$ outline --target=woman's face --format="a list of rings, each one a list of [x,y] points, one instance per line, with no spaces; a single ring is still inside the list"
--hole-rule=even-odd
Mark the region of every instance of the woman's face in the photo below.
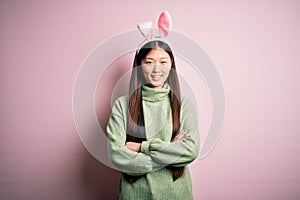
[[[170,56],[169,55],[165,50],[160,48],[155,48],[157,49],[152,49],[141,62],[142,66],[142,70],[145,78],[150,87],[157,88],[161,88],[168,77],[171,66],[172,65]]]

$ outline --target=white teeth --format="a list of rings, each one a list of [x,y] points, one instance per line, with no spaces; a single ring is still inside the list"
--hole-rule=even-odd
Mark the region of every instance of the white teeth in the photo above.
[[[155,80],[160,80],[162,77],[162,75],[151,75],[152,79]]]

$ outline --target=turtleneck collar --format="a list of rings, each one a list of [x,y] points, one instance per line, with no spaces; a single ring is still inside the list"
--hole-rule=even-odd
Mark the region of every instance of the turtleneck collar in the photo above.
[[[161,101],[162,100],[169,97],[170,89],[170,87],[168,83],[165,83],[163,87],[161,88],[152,88],[146,85],[142,86],[142,96],[143,100],[153,102]]]

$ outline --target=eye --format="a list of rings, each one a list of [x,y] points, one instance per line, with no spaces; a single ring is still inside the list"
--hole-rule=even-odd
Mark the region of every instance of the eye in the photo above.
[[[162,61],[161,64],[167,64],[167,61]]]
[[[153,63],[153,61],[149,60],[147,60],[143,62],[147,65],[152,65]]]

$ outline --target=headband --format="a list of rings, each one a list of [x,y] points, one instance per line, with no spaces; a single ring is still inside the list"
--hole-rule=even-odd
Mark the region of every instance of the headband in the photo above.
[[[172,27],[172,20],[170,15],[167,11],[163,11],[160,15],[158,19],[158,28],[156,29],[152,27],[152,21],[144,22],[138,24],[137,27],[145,39],[139,46],[138,51],[147,43],[151,41],[158,40],[162,41],[168,44],[168,42],[164,39],[170,34]],[[154,30],[158,30],[158,33],[155,33]]]

